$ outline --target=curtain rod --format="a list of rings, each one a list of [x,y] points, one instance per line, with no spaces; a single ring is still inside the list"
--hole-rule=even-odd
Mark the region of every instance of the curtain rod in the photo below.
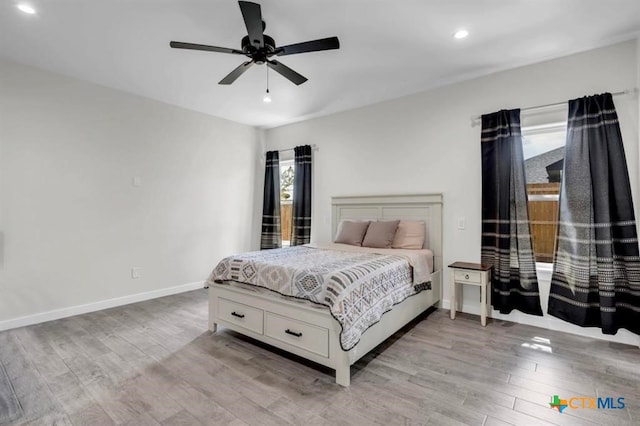
[[[557,102],[548,104],[533,106],[531,107],[521,108],[521,111],[531,111],[556,107],[567,105],[568,100],[563,102]],[[637,88],[633,88],[612,93],[611,92],[612,96],[629,95],[634,95],[638,93],[639,89]],[[471,127],[474,127],[480,124],[481,115],[471,116]]]
[[[295,148],[289,148],[287,149],[277,150],[279,153],[291,151],[294,151]],[[312,144],[311,147],[313,151],[317,150],[317,146],[316,144]],[[262,155],[265,156],[266,156],[266,152]]]

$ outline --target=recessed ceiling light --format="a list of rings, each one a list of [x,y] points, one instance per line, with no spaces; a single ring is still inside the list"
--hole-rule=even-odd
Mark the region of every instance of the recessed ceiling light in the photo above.
[[[31,6],[27,4],[23,3],[21,3],[17,5],[17,8],[21,11],[28,14],[34,14],[36,13],[35,9]]]
[[[467,37],[469,34],[468,30],[462,29],[454,33],[454,38],[458,39],[462,39]]]

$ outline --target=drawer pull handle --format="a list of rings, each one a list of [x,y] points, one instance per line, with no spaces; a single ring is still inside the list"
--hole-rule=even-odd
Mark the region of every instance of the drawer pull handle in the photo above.
[[[287,329],[286,328],[285,333],[292,335],[296,337],[301,337],[302,335],[302,333],[300,332],[296,332],[289,330],[291,329]]]
[[[467,279],[469,279],[469,275],[467,273],[465,276],[465,279],[469,280]]]
[[[244,314],[240,314],[234,311],[230,314],[233,316],[240,318],[244,318],[245,316]]]

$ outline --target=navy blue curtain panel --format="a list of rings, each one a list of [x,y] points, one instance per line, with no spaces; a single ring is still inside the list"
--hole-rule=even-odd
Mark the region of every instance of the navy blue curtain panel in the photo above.
[[[519,109],[502,111],[482,116],[481,148],[482,156],[482,248],[481,255],[482,263],[492,265],[491,283],[492,287],[491,297],[493,307],[505,315],[515,309],[528,314],[542,315],[528,215],[528,208]]]
[[[264,185],[263,212],[262,221],[261,244],[261,249],[267,249],[280,248],[282,244],[280,206],[280,179],[279,156],[278,151],[270,151],[266,153],[266,161]]]
[[[548,308],[549,314],[582,327],[601,327],[603,334],[614,334],[622,327],[640,335],[640,261],[634,210],[626,159],[617,115],[611,93],[570,100],[563,176],[560,200],[559,224]]]
[[[312,187],[312,147],[308,145],[300,146],[294,148],[295,155],[294,159],[295,169],[293,191],[292,214],[291,246],[306,244],[310,242],[311,228],[311,209]]]

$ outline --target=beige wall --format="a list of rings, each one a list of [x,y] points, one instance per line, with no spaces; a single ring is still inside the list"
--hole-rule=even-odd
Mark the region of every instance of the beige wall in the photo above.
[[[272,129],[265,132],[267,149],[281,149],[303,144],[316,144],[318,148],[314,155],[313,241],[330,240],[330,197],[340,195],[444,192],[444,260],[446,265],[455,261],[478,261],[480,254],[481,186],[479,127],[470,127],[470,117],[480,114],[493,112],[505,108],[522,108],[556,102],[607,91],[614,92],[631,88],[638,84],[637,61],[638,52],[635,40],[612,46],[500,73],[359,109]],[[638,202],[639,153],[638,148],[638,100],[629,96],[615,98],[621,125],[632,181],[633,195]],[[503,318],[583,334],[602,336],[598,330],[578,328],[551,317],[534,317],[516,312]],[[476,289],[466,288],[463,310],[479,313],[479,295]],[[546,310],[550,275],[543,272],[540,276],[543,306]],[[638,343],[637,337],[622,330],[614,339]],[[449,307],[448,274],[445,274],[444,305]],[[466,229],[458,230],[455,222],[458,217],[466,218]]]
[[[261,155],[257,129],[189,111],[85,82],[5,61],[0,61],[0,232],[3,239],[0,254],[0,329],[62,315],[79,306],[140,294],[157,295],[174,287],[203,281],[217,261],[225,255],[254,248],[255,244],[253,222],[255,181]],[[141,267],[139,279],[131,279],[131,267]],[[140,177],[141,186],[132,186],[134,176]]]

